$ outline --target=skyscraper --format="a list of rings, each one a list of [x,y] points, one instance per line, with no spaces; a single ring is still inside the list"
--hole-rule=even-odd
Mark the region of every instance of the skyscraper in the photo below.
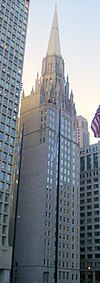
[[[11,249],[9,246],[8,239],[9,219],[10,201],[12,188],[13,170],[13,164],[14,150],[16,130],[20,96],[22,75],[23,64],[24,54],[26,35],[28,16],[29,6],[29,0],[1,0],[0,3],[0,282],[8,282],[10,266],[11,264]]]
[[[79,148],[77,142],[77,125],[75,105],[73,101],[73,93],[69,94],[69,79],[65,80],[64,73],[64,61],[61,54],[59,34],[57,14],[56,8],[55,10],[49,42],[46,57],[43,57],[41,79],[37,75],[35,93],[32,89],[31,95],[22,97],[20,122],[22,127],[24,122],[24,130],[23,151],[21,172],[19,196],[17,226],[15,256],[15,261],[17,264],[17,272],[16,279],[19,283],[34,282],[40,283],[45,282],[53,283],[55,279],[55,271],[56,255],[58,255],[57,266],[57,282],[80,282],[80,230],[79,232],[80,217],[79,166]],[[55,250],[58,245],[58,252]]]
[[[80,208],[80,245],[81,265],[81,283],[89,282],[96,283],[100,282],[100,142],[97,143],[81,149],[80,152]]]
[[[80,115],[78,116],[77,117],[77,141],[80,146],[81,147],[85,147],[89,145],[90,143],[89,134],[88,127],[88,123],[86,119]]]

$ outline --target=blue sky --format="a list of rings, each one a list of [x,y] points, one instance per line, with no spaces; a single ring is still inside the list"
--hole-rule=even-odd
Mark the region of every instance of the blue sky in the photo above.
[[[100,103],[100,0],[75,0],[59,0],[56,1],[58,8],[58,18],[59,24],[60,36],[62,55],[64,59],[65,63],[65,75],[69,74],[70,86],[74,93],[74,99],[76,106],[77,114],[83,115],[87,119],[89,123],[89,129],[91,136],[91,143],[95,143],[99,140],[93,137],[93,134],[90,128],[91,121],[95,113],[97,108]],[[29,20],[28,30],[27,35],[27,39],[23,77],[23,86],[25,90],[26,95],[30,94],[30,92],[36,78],[37,71],[41,71],[42,60],[46,53],[49,38],[53,15],[54,13],[55,1],[51,0],[35,1],[31,0]]]

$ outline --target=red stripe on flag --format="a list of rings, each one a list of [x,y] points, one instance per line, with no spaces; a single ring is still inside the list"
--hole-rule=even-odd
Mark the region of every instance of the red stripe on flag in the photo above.
[[[96,112],[91,124],[91,128],[94,133],[95,138],[96,137],[100,137],[100,106],[99,106]]]

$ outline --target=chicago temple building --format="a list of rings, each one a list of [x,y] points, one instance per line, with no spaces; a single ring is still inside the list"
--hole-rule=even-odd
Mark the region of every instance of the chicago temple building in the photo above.
[[[21,170],[20,175],[20,181],[18,205],[18,211],[16,237],[15,252],[14,283],[16,278],[16,282],[21,283],[35,282],[40,283],[47,282],[51,283],[55,282],[62,283],[79,283],[80,281],[80,216],[79,166],[79,147],[77,143],[77,123],[75,105],[73,99],[73,92],[69,90],[69,78],[65,79],[64,68],[64,61],[62,57],[60,45],[59,32],[57,14],[57,8],[55,8],[54,16],[48,46],[46,56],[43,58],[41,76],[37,75],[35,90],[32,89],[31,94],[27,97],[23,94],[21,103],[20,126],[22,129],[24,123],[24,131]]]

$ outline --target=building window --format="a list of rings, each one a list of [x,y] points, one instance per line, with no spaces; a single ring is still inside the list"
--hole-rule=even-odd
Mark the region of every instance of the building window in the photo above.
[[[63,276],[63,279],[65,279],[65,271],[63,271],[63,275],[62,273]]]
[[[84,156],[80,158],[80,170],[82,173],[85,169],[85,157]]]
[[[1,180],[0,182],[0,188],[1,190],[4,189],[4,184]]]
[[[69,279],[69,272],[67,272],[66,275],[66,279]]]
[[[61,279],[61,271],[59,271],[59,279]]]
[[[87,155],[87,170],[91,170],[91,155]]]
[[[98,168],[98,153],[94,153],[96,154],[93,154],[93,165],[94,169]]]
[[[44,282],[48,282],[49,278],[49,272],[44,271],[43,274],[43,280]]]

